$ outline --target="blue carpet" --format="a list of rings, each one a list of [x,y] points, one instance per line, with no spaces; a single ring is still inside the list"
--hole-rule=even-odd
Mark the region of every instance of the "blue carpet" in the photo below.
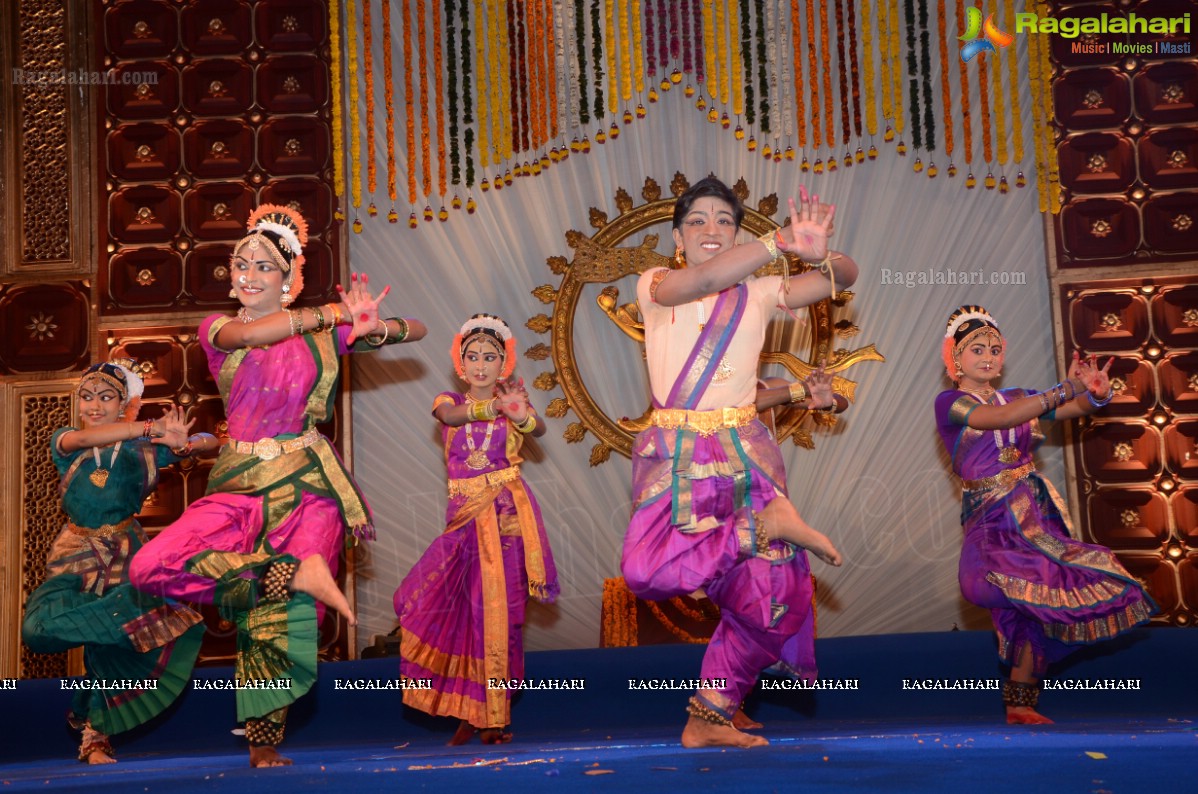
[[[57,791],[240,791],[260,788],[263,774],[290,790],[452,789],[465,786],[499,785],[534,791],[613,790],[845,791],[1101,792],[1182,791],[1197,744],[1198,694],[1184,673],[1198,657],[1198,631],[1148,628],[1076,656],[1050,676],[1066,686],[1136,685],[1138,689],[1046,690],[1041,709],[1059,724],[1035,728],[1005,726],[998,691],[915,687],[1000,677],[991,633],[971,632],[836,638],[818,641],[822,680],[857,685],[856,690],[754,691],[746,708],[763,723],[770,747],[751,750],[682,750],[678,742],[688,692],[630,689],[629,681],[697,676],[702,647],[677,645],[528,654],[528,678],[584,679],[584,691],[534,691],[519,695],[513,710],[514,743],[500,747],[444,747],[455,723],[404,709],[398,692],[337,690],[338,680],[396,678],[395,658],[322,665],[317,690],[294,707],[285,748],[295,767],[255,772],[247,766],[244,740],[234,735],[233,694],[193,688],[163,719],[117,739],[120,764],[92,769],[72,761],[76,741],[62,723],[70,695],[58,681],[21,681],[17,690],[0,692],[5,714],[0,756],[0,793],[34,788]],[[202,681],[228,678],[228,669],[204,669],[194,676]]]

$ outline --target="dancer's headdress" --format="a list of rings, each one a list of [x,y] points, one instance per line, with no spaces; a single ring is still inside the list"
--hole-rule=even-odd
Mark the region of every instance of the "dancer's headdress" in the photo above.
[[[98,381],[113,388],[118,392],[123,412],[135,416],[140,406],[140,399],[144,392],[144,382],[134,370],[135,362],[128,358],[118,358],[108,362],[102,362],[91,365],[84,371],[76,388],[76,393],[82,390],[88,381]]]
[[[302,267],[304,263],[303,247],[308,242],[308,225],[298,210],[271,204],[262,204],[250,216],[247,223],[249,233],[238,242],[235,251],[246,245],[253,251],[262,246],[285,275],[282,300],[284,306],[290,304],[303,289]]]
[[[464,323],[459,332],[455,337],[451,351],[456,373],[461,377],[465,377],[463,358],[467,344],[482,335],[496,345],[503,359],[503,367],[498,379],[505,380],[512,374],[516,365],[516,341],[509,326],[500,318],[494,315],[481,313],[474,315]]]
[[[986,335],[993,335],[999,338],[1005,351],[1006,341],[993,318],[985,308],[975,305],[967,305],[959,308],[950,316],[942,346],[942,357],[950,378],[957,381],[960,376],[957,357],[975,338]]]

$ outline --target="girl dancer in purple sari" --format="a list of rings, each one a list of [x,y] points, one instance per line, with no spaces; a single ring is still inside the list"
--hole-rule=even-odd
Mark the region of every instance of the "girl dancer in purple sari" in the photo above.
[[[510,742],[510,692],[503,684],[523,678],[522,628],[527,597],[551,602],[560,590],[539,507],[520,474],[520,450],[525,436],[542,436],[547,429],[530,405],[522,382],[508,382],[516,363],[516,344],[509,327],[500,318],[479,313],[468,320],[454,340],[451,352],[458,376],[468,384],[465,393],[443,392],[434,400],[433,415],[440,421],[449,481],[446,531],[435,540],[397,589],[393,602],[401,625],[401,673],[408,679],[432,679],[432,689],[404,689],[404,703],[433,715],[456,717],[462,721],[450,744],[464,744],[477,731],[485,744]]]
[[[315,427],[331,415],[341,355],[352,349],[363,350],[422,338],[426,330],[418,320],[379,319],[377,306],[388,290],[372,297],[366,276],[356,276],[341,303],[301,309],[286,308],[302,289],[302,247],[307,241],[307,225],[297,211],[264,204],[249,216],[249,233],[235,246],[230,269],[236,298],[243,304],[236,316],[212,315],[200,324],[199,337],[224,400],[230,438],[209,475],[208,492],[141,550],[130,569],[131,582],[142,591],[185,600],[216,604],[239,631],[235,677],[242,682],[268,682],[263,688],[239,688],[236,693],[238,721],[244,721],[252,767],[290,765],[275,749],[282,741],[288,706],[309,690],[316,678],[318,627],[326,604],[355,624],[356,620],[334,577],[342,545],[373,536],[372,516],[353,479],[329,442]],[[285,680],[289,688],[269,686]]]
[[[740,245],[735,241],[744,212],[737,196],[721,181],[709,176],[678,198],[672,224],[681,269],[655,268],[645,272],[638,283],[638,299],[644,319],[647,362],[654,403],[650,427],[638,435],[633,450],[633,513],[623,547],[622,568],[629,589],[642,598],[658,600],[703,590],[721,610],[721,619],[704,656],[701,688],[690,701],[683,746],[764,746],[766,739],[744,733],[732,724],[742,702],[764,668],[809,679],[815,678],[811,578],[805,548],[830,565],[840,565],[841,557],[827,537],[805,524],[787,497],[785,473],[780,451],[755,411],[758,363],[768,321],[775,313],[808,305],[829,295],[829,274],[840,287],[854,283],[858,267],[849,257],[827,250],[833,211],[802,191],[799,207],[790,201],[791,226]],[[754,272],[777,258],[781,249],[818,264],[817,270],[790,277],[750,278]],[[793,400],[807,401],[799,384]]]
[[[964,481],[962,518],[965,534],[959,568],[960,587],[967,601],[990,610],[998,638],[999,656],[1012,672],[1002,691],[1008,724],[1040,724],[1052,722],[1036,711],[1040,681],[1049,663],[1060,659],[1078,646],[1110,638],[1148,619],[1156,605],[1107,548],[1073,540],[1067,512],[1052,484],[1037,473],[1031,455],[1043,439],[1037,418],[1065,420],[1093,413],[1111,400],[1107,369],[1075,354],[1067,380],[1040,393],[1024,388],[995,389],[991,382],[1000,377],[1007,345],[992,317],[982,307],[964,306],[953,313],[947,328],[942,353],[948,374],[957,386],[938,395],[935,408],[938,429],[957,475]]]

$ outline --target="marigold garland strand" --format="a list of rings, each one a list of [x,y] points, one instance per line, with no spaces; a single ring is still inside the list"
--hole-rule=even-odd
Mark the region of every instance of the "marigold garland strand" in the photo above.
[[[889,4],[890,30],[889,41],[890,56],[893,64],[890,73],[892,83],[893,113],[895,130],[900,136],[903,132],[905,125],[903,109],[901,78],[901,70],[898,66],[901,56],[899,33],[900,18],[898,8],[898,0],[888,0]]]
[[[848,10],[848,45],[849,49],[851,94],[853,109],[853,125],[854,133],[859,139],[862,134],[862,116],[860,86],[860,77],[858,55],[856,7],[855,0],[845,0]]]
[[[443,37],[441,9],[438,0],[430,0],[433,14],[433,40],[434,54],[433,77],[433,92],[435,100],[435,129],[437,141],[438,194],[444,199],[447,189],[446,139],[447,133],[444,102],[445,98],[440,85],[444,67]]]
[[[991,65],[991,95],[994,112],[994,122],[997,150],[997,163],[1001,168],[1008,163],[1008,143],[1006,132],[1005,108],[1001,76],[1002,70],[1000,60],[1003,56],[1005,50],[993,53],[995,60]],[[996,22],[1000,30],[1007,28],[1003,18],[1001,4],[996,2],[995,13]]]
[[[382,2],[382,18],[383,59],[384,75],[384,93],[386,113],[387,191],[393,210],[397,199],[395,137],[395,109],[391,30],[391,8],[389,2]]]
[[[894,68],[894,56],[891,50],[891,29],[892,23],[890,17],[889,0],[878,0],[878,9],[880,20],[879,41],[881,72],[883,118],[889,123],[893,120],[894,114],[892,79],[891,73]]]
[[[510,76],[508,80],[498,79],[499,99],[497,106],[496,118],[502,131],[499,140],[498,156],[495,166],[511,161],[516,141],[514,135],[514,125],[515,105],[511,90],[511,65],[513,58],[508,37],[498,34],[498,74]],[[496,6],[498,10],[497,31],[510,30],[506,3],[498,2]]]
[[[765,32],[765,22],[763,10],[764,0],[755,0],[754,31],[755,35],[751,40],[756,42],[756,52],[757,92],[762,130],[767,134],[770,130],[770,107],[766,58],[767,58],[767,42]],[[754,121],[752,114],[753,101],[746,91],[746,117],[751,125]],[[775,3],[771,0],[771,9]]]
[[[364,84],[366,104],[366,115],[365,124],[367,140],[367,192],[373,197],[377,187],[375,154],[376,148],[374,121],[374,87],[373,64],[373,35],[371,13],[371,0],[363,0],[363,42],[364,64]]]
[[[640,0],[633,0],[631,12],[632,37],[630,44],[632,53],[634,81],[633,89],[638,96],[643,95],[645,90],[645,69],[643,51],[642,5]]]
[[[819,7],[821,58],[823,72],[823,84],[824,114],[826,137],[830,149],[834,146],[835,128],[833,113],[833,97],[831,80],[833,71],[829,41],[829,27],[826,3],[821,3]]]
[[[494,9],[485,9],[485,4],[480,4],[476,9],[473,17],[476,61],[480,66],[477,85],[478,109],[477,141],[480,167],[485,170],[490,164],[492,147],[490,131],[494,112],[491,87],[497,78],[494,64],[490,59],[491,52],[496,45],[490,37],[490,29],[494,16]],[[464,0],[464,5],[469,6],[468,0]],[[467,146],[468,153],[471,147]]]
[[[524,6],[522,1],[517,8],[516,0],[506,0],[506,26],[507,36],[505,41],[507,54],[506,63],[506,71],[508,78],[505,84],[509,101],[504,101],[501,111],[511,128],[511,145],[514,152],[524,151],[527,147],[527,133],[522,124],[522,114],[526,114],[527,108],[522,103],[522,94],[520,87],[522,58],[520,51],[522,40],[517,24],[520,19]],[[505,162],[511,158],[506,152],[502,158]]]
[[[938,0],[937,10],[939,51],[940,85],[944,131],[943,136],[946,155],[951,163],[954,149],[954,135],[949,72],[946,0]]]
[[[756,98],[754,79],[753,61],[754,55],[752,35],[752,24],[750,0],[738,0],[737,16],[738,22],[739,47],[741,52],[741,65],[743,70],[740,74],[744,107],[743,112],[746,120],[750,125],[754,123],[756,116],[756,110],[754,106]],[[736,92],[734,87],[734,97]]]
[[[474,121],[474,94],[471,83],[472,58],[476,56],[470,45],[471,18],[469,13],[470,3],[466,0],[461,0],[458,7],[460,24],[461,43],[462,88],[461,98],[463,122],[466,126],[463,135],[463,145],[466,165],[465,184],[470,189],[475,183],[474,161],[473,157],[474,131],[472,125]],[[479,58],[478,63],[484,62]]]
[[[769,38],[773,96],[770,127],[775,137],[784,132],[789,138],[793,134],[795,121],[794,102],[802,106],[803,98],[800,76],[797,72],[798,26],[795,20],[793,34],[786,26],[786,9],[780,4],[786,0],[771,1],[767,7],[767,34]],[[797,0],[791,0],[790,9],[793,19],[797,20]],[[800,126],[799,133],[800,148],[805,144],[805,129]],[[787,74],[791,76],[794,90],[786,85]]]
[[[924,120],[924,133],[925,147],[929,153],[936,149],[935,128],[934,100],[931,83],[930,32],[928,28],[928,0],[919,0],[918,13],[920,32],[921,60],[921,78]]]
[[[840,111],[842,134],[842,143],[847,145],[851,139],[849,110],[848,69],[848,32],[845,27],[845,17],[842,0],[834,0],[835,4],[835,20],[838,44],[837,48],[839,61],[838,76],[838,84],[840,103]],[[843,0],[850,3],[854,0]]]
[[[413,73],[413,60],[411,36],[411,13],[410,0],[402,0],[401,12],[402,16],[401,26],[403,46],[403,61],[406,135],[406,159],[408,183],[408,204],[415,205],[417,201],[417,178],[414,92],[412,77]]]
[[[906,33],[906,58],[909,89],[909,111],[912,129],[912,142],[915,149],[922,149],[922,131],[919,102],[917,53],[915,40],[916,22],[912,0],[904,0],[904,18]]]
[[[982,137],[984,162],[989,166],[993,160],[989,92],[989,82],[987,64],[988,58],[984,52],[980,57],[975,59],[978,65],[978,76],[980,123]]]
[[[430,107],[429,96],[431,85],[428,67],[427,36],[427,15],[425,9],[425,0],[417,0],[418,67],[419,71],[420,97],[421,153],[422,183],[423,195],[427,199],[432,192],[432,174],[430,150]]]
[[[585,0],[574,0],[575,41],[577,61],[579,93],[580,100],[577,112],[577,117],[579,125],[587,125],[590,120],[590,107],[587,95],[585,29],[587,16],[586,11]]]
[[[645,32],[647,59],[647,70],[650,77],[655,77],[657,69],[656,65],[658,56],[657,45],[658,41],[656,33],[654,0],[649,0],[644,9],[645,19],[644,28]],[[665,36],[663,30],[660,39],[664,47]],[[665,58],[663,54],[663,67]],[[659,4],[662,0],[656,0]]]
[[[870,0],[864,0],[862,15],[861,35],[863,59],[862,67],[865,96],[864,100],[865,128],[869,135],[873,136],[877,134],[878,121],[877,116],[874,64],[874,13]],[[886,0],[881,0],[882,6]]]
[[[811,104],[810,121],[814,148],[818,150],[821,145],[822,138],[821,119],[821,107],[819,99],[819,71],[817,59],[816,36],[816,24],[813,0],[806,0],[806,32],[808,63],[808,72],[811,95]],[[804,118],[800,114],[796,121],[801,127],[804,123]],[[796,74],[798,64],[796,59]]]
[[[631,100],[632,90],[632,76],[631,55],[632,47],[630,17],[630,4],[626,2],[621,4],[620,14],[618,23],[619,31],[620,99],[626,103]]]
[[[604,38],[606,46],[606,55],[608,79],[607,91],[608,95],[607,112],[614,115],[618,111],[619,91],[619,76],[617,59],[618,45],[616,38],[616,24],[614,14],[615,3],[605,2],[604,31]],[[596,112],[597,122],[601,113]]]
[[[543,132],[549,139],[556,139],[559,133],[559,107],[557,93],[560,66],[564,63],[564,56],[562,32],[562,19],[560,14],[554,14],[554,24],[545,26],[547,39],[545,70],[548,94],[547,101],[549,128]],[[543,0],[542,15],[550,13],[548,0]],[[549,57],[549,53],[553,53],[554,57]]]
[[[361,171],[361,155],[360,118],[358,110],[359,94],[358,76],[357,27],[357,14],[354,0],[348,0],[347,11],[348,24],[346,28],[347,48],[347,65],[350,77],[349,96],[349,125],[351,132],[350,144],[351,170],[351,203],[354,208],[360,207],[362,190]]]
[[[1046,173],[1046,155],[1044,151],[1044,141],[1041,131],[1045,121],[1047,107],[1045,93],[1045,89],[1039,69],[1040,62],[1039,49],[1046,45],[1038,34],[1028,35],[1028,65],[1033,121],[1033,139],[1039,211],[1043,213],[1049,210],[1047,178]]]
[[[967,66],[964,61],[957,59],[961,94],[961,111],[963,138],[962,147],[964,161],[968,166],[972,161],[972,128],[970,110],[970,89]],[[963,0],[956,0],[957,39],[965,34],[965,16]]]
[[[718,97],[719,81],[715,35],[714,9],[712,2],[703,2],[701,16],[701,24],[706,80],[707,95],[714,101]]]
[[[1020,88],[1018,78],[1018,51],[1012,51],[1006,59],[1008,68],[1008,81],[1011,111],[1012,135],[1014,146],[1014,163],[1022,164],[1024,157],[1024,144],[1021,108],[1020,103]],[[1005,11],[1004,20],[1014,20],[1014,0],[1004,0]]]
[[[716,0],[715,9],[715,24],[713,30],[717,38],[717,61],[719,93],[719,103],[727,108],[730,101],[730,68],[728,32],[729,14],[728,4],[730,0]]]
[[[333,153],[334,191],[338,199],[344,198],[345,193],[343,116],[342,111],[341,60],[340,31],[342,27],[339,0],[330,0],[329,5],[331,98],[332,114],[331,123],[333,143]]]
[[[1045,105],[1046,112],[1043,130],[1047,177],[1047,198],[1049,211],[1056,216],[1061,210],[1059,183],[1059,163],[1053,127],[1052,114],[1046,111],[1052,105]],[[1044,41],[1039,49],[1039,68],[1044,94],[1046,100],[1051,97],[1051,87],[1050,83],[1052,72],[1049,48]],[[1051,13],[1046,3],[1041,0],[1037,0],[1036,11],[1039,18],[1043,19]]]
[[[739,7],[734,0],[729,4],[729,40],[732,46],[732,50],[729,67],[729,76],[731,84],[731,101],[732,113],[738,118],[745,113],[745,94],[744,75],[747,52],[736,32],[741,24]]]

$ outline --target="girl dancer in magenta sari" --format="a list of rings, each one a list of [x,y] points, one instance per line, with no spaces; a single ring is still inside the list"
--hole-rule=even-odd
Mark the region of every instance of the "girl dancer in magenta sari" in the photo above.
[[[1007,344],[991,316],[979,306],[965,306],[951,316],[941,352],[950,378],[958,385],[936,397],[936,416],[939,433],[952,459],[953,470],[963,481],[963,522],[965,534],[958,573],[962,592],[968,601],[990,610],[997,634],[1000,659],[1013,669],[1003,692],[1008,723],[1042,724],[1052,722],[1036,711],[1040,681],[1049,663],[1062,658],[1077,646],[1110,638],[1148,619],[1156,608],[1141,586],[1106,548],[1073,540],[1067,512],[1053,486],[1036,472],[1031,455],[1042,440],[1037,418],[1065,420],[1093,413],[1111,400],[1107,370],[1075,355],[1067,380],[1043,392],[1014,388],[997,390],[990,384],[1000,376]]]
[[[465,393],[443,392],[434,400],[433,413],[441,425],[449,482],[447,526],[404,579],[393,600],[401,628],[401,674],[408,679],[432,679],[432,689],[404,689],[404,703],[433,715],[456,717],[462,721],[450,744],[464,744],[477,730],[483,743],[510,742],[510,692],[502,683],[523,678],[522,628],[527,597],[551,602],[559,591],[555,567],[538,505],[520,474],[520,451],[525,435],[542,436],[547,429],[529,404],[522,382],[508,382],[516,363],[515,341],[507,324],[495,316],[479,314],[468,320],[454,340],[452,351],[456,372],[469,386]]]
[[[777,312],[808,305],[829,295],[829,271],[838,287],[853,284],[858,268],[848,257],[828,251],[827,240],[834,210],[802,193],[799,207],[790,201],[791,226],[742,245],[735,244],[744,209],[728,187],[710,176],[690,188],[676,202],[672,231],[685,269],[650,269],[638,282],[638,300],[644,318],[647,362],[655,409],[648,429],[638,434],[633,451],[633,513],[623,548],[622,569],[629,588],[641,598],[660,600],[702,589],[721,609],[721,619],[704,656],[701,677],[705,683],[691,700],[681,742],[688,747],[722,745],[746,747],[768,744],[764,738],[745,734],[732,724],[744,699],[764,668],[809,679],[815,677],[811,578],[805,548],[833,566],[841,557],[827,537],[805,524],[787,497],[785,473],[778,447],[755,413],[758,361],[769,319]],[[790,277],[749,278],[755,271],[776,259],[780,248],[822,265],[821,270]],[[831,408],[828,397],[809,408]],[[792,400],[805,401],[800,384]]]
[[[230,438],[210,474],[208,492],[142,550],[129,572],[134,585],[147,592],[219,605],[223,615],[239,627],[236,679],[249,682],[289,681],[289,688],[240,689],[236,692],[238,720],[245,723],[252,767],[290,764],[275,748],[282,742],[287,707],[311,688],[316,678],[318,628],[325,604],[356,623],[348,602],[333,580],[342,545],[373,536],[371,511],[330,443],[315,427],[331,416],[341,354],[355,350],[422,338],[426,329],[417,320],[379,319],[377,298],[370,295],[366,276],[354,276],[352,289],[342,293],[342,303],[295,310],[285,308],[302,289],[302,248],[308,237],[303,217],[289,209],[264,204],[250,216],[248,235],[236,245],[230,268],[240,309],[235,317],[214,314],[201,323],[198,334],[225,403]]]
[[[147,539],[135,516],[145,499],[157,488],[159,469],[196,452],[212,452],[218,444],[208,433],[189,438],[181,413],[172,408],[159,420],[136,421],[144,384],[127,361],[95,364],[86,370],[77,389],[82,428],[62,427],[53,434],[50,451],[61,478],[60,492],[67,523],[50,548],[46,580],[28,599],[21,638],[34,652],[57,653],[82,645],[86,671],[92,682],[138,682],[154,679],[154,688],[135,686],[78,690],[68,720],[83,733],[78,760],[94,765],[114,762],[109,736],[143,724],[165,710],[187,685],[204,630],[201,615],[192,608],[136,592],[128,582],[128,564]]]

